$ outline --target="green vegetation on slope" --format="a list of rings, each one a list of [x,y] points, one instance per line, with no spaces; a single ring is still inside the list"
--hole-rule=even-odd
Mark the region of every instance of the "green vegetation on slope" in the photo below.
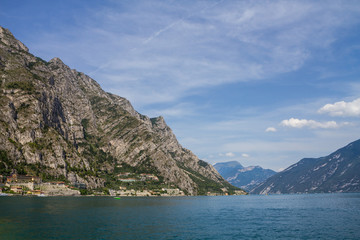
[[[186,167],[181,163],[178,162],[178,166],[188,172],[191,179],[197,184],[198,188],[198,195],[206,195],[210,192],[211,193],[216,193],[220,194],[224,193],[222,189],[227,187],[229,195],[230,194],[234,194],[235,189],[236,190],[241,190],[241,189],[234,186],[233,186],[225,181],[222,182],[222,184],[219,183],[206,177],[191,169]]]

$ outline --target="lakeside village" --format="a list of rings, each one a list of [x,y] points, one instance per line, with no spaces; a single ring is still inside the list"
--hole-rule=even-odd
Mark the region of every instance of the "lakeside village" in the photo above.
[[[82,195],[99,196],[109,195],[114,196],[185,196],[184,192],[177,188],[155,188],[151,190],[139,189],[135,189],[131,187],[134,184],[155,182],[159,181],[158,177],[153,174],[142,173],[135,176],[131,173],[122,173],[117,175],[119,181],[129,186],[121,186],[117,189],[107,189],[100,191],[88,191],[85,184],[81,183],[70,185],[62,181],[43,182],[41,178],[36,176],[20,175],[15,171],[9,176],[0,175],[0,195],[5,196],[14,196],[18,195],[29,196],[78,196]]]

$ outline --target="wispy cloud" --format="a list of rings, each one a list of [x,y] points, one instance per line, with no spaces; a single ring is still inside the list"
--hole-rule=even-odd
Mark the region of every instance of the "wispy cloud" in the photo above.
[[[187,103],[178,103],[180,104],[173,105],[166,107],[162,108],[158,107],[154,109],[149,108],[145,110],[145,115],[147,111],[149,113],[150,113],[155,116],[163,116],[168,119],[169,118],[182,118],[190,116],[195,117],[196,117],[199,106],[194,106],[193,104]]]
[[[357,14],[358,9],[347,5],[328,2],[293,1],[249,2],[225,1],[209,2],[205,1],[171,2],[156,1],[127,4],[115,2],[104,4],[102,8],[74,18],[74,26],[58,26],[57,32],[40,36],[47,40],[48,44],[35,46],[42,53],[47,49],[58,49],[56,56],[63,58],[70,65],[88,73],[102,84],[107,90],[111,89],[122,96],[129,98],[136,106],[143,106],[154,103],[172,101],[185,97],[194,89],[210,87],[231,83],[263,79],[276,75],[300,69],[313,55],[313,51],[323,50],[337,39],[339,26],[353,24],[352,15]],[[173,97],[158,97],[159,91]],[[58,38],[62,30],[68,38]],[[124,81],[124,76],[131,76],[131,80]],[[150,96],[144,99],[144,95]]]

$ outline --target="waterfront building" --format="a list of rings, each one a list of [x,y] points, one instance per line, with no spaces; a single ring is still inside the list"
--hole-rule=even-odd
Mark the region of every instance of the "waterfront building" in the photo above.
[[[12,175],[7,177],[6,183],[10,184],[13,183],[30,183],[28,182],[37,183],[41,183],[41,178],[36,176],[22,175],[20,175],[15,172]]]

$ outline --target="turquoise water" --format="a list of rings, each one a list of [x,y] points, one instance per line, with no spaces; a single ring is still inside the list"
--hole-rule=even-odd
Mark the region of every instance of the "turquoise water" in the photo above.
[[[115,199],[111,197],[0,197],[0,239],[149,239],[360,239],[360,194],[310,194],[308,195],[278,195],[260,196],[256,195],[242,196],[202,197],[156,198],[127,198]]]

